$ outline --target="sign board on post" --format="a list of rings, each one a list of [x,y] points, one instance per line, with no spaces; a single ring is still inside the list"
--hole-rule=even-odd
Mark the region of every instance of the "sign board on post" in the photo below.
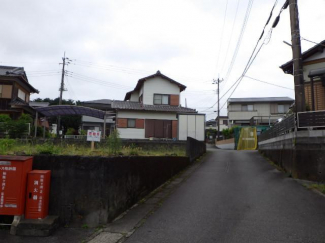
[[[101,132],[100,131],[92,130],[88,130],[87,133],[87,141],[91,141],[91,149],[93,152],[94,148],[94,142],[100,142],[101,134]]]
[[[87,132],[87,141],[100,142],[101,135],[101,131],[89,130]]]

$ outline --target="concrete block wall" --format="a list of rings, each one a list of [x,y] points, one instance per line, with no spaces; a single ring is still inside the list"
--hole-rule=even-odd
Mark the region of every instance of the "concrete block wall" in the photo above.
[[[259,151],[281,167],[295,178],[303,179],[320,182],[325,182],[325,131],[321,130],[314,131],[300,131],[273,138],[259,143]]]
[[[34,157],[33,169],[52,170],[49,212],[52,215],[59,215],[61,225],[75,226],[79,227],[86,224],[90,227],[108,223],[121,213],[130,207],[170,178],[188,166],[190,162],[188,157],[176,157],[172,156],[156,157],[92,157],[70,156],[38,155]]]

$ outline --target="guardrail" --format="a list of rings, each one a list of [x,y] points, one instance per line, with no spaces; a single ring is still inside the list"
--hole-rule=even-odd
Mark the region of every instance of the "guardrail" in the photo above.
[[[84,139],[84,140],[88,137],[85,135],[64,135],[64,138],[67,139]]]
[[[302,112],[298,112],[297,117],[297,122],[298,128],[316,128],[325,127],[325,111],[323,110],[321,111],[316,111]]]
[[[295,116],[293,113],[292,115],[284,119],[280,122],[276,124],[269,129],[265,131],[259,135],[258,140],[259,142],[262,141],[279,136],[290,132],[294,130],[295,128]]]

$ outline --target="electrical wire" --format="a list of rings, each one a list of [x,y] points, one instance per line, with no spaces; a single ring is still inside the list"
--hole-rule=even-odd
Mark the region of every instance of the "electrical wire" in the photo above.
[[[133,87],[125,85],[115,83],[102,80],[95,78],[94,78],[80,74],[73,72],[67,71],[67,75],[71,76],[69,77],[74,77],[81,78],[87,80],[91,80],[95,82],[100,83],[107,85],[111,85],[112,86],[124,88],[128,89],[132,89]]]
[[[306,39],[302,37],[301,36],[301,40],[307,41],[308,42],[313,43],[320,46],[324,46],[325,48],[325,45],[321,43],[325,42],[323,41],[319,43]]]
[[[246,76],[243,77],[249,78],[249,79],[263,83],[274,86],[281,88],[290,90],[294,90],[294,89],[286,87],[279,85],[278,85],[264,81],[254,78],[253,78],[249,76],[244,75]]]
[[[225,64],[228,56],[229,49],[233,34],[234,27],[236,22],[237,16],[239,5],[239,0],[237,0],[237,4],[236,9],[234,20],[232,26],[231,32],[230,35],[230,39],[229,37],[230,41],[228,43],[226,51],[226,53],[220,73],[222,73],[224,69]]]
[[[264,33],[265,28],[268,24],[271,18],[272,14],[273,11],[277,3],[277,0],[276,0],[274,5],[272,9],[269,17],[258,40],[250,57],[242,74],[236,81],[223,95],[219,100],[221,99],[235,86],[234,90],[233,90],[228,98],[230,98],[235,91],[238,87],[242,80],[245,75],[256,58],[260,51],[262,47],[266,44],[265,42],[261,44],[257,52],[255,54],[255,51]],[[273,24],[273,25],[269,32],[269,34],[265,39],[269,38],[268,39],[268,43],[270,41],[272,33],[272,28],[275,28],[277,26]],[[287,2],[285,2],[285,3],[281,9],[279,14],[277,17],[278,20],[279,18],[279,17],[282,12],[286,7]],[[218,101],[212,105],[208,110],[214,107],[218,102]],[[227,102],[227,101],[221,106],[221,110],[224,107]]]
[[[227,0],[225,10],[224,16],[222,29],[221,34],[221,38],[218,52],[217,59],[216,70],[217,72],[218,68],[220,57],[220,52],[222,45],[224,33],[225,22],[227,13],[228,3],[229,0]]]
[[[234,52],[228,69],[225,77],[225,81],[224,86],[227,81],[232,70],[234,64],[236,60],[239,49],[241,45],[242,40],[247,24],[250,14],[251,10],[254,0],[250,0],[247,7],[245,17],[242,26],[240,34],[237,41],[236,47]]]

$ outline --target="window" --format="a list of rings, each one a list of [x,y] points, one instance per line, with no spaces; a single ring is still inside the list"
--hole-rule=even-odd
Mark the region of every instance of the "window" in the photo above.
[[[278,105],[278,113],[283,113],[281,114],[285,113],[285,106],[283,105]]]
[[[252,105],[242,105],[242,111],[253,111],[254,110],[254,106]]]
[[[154,104],[157,105],[161,105],[161,104],[165,105],[169,105],[169,95],[155,94],[154,95]]]
[[[25,101],[26,97],[26,95],[22,90],[18,89],[18,97],[24,101]]]
[[[223,125],[228,125],[228,120],[223,120]]]
[[[136,120],[134,119],[128,119],[127,122],[127,127],[130,128],[135,128],[136,126]]]

